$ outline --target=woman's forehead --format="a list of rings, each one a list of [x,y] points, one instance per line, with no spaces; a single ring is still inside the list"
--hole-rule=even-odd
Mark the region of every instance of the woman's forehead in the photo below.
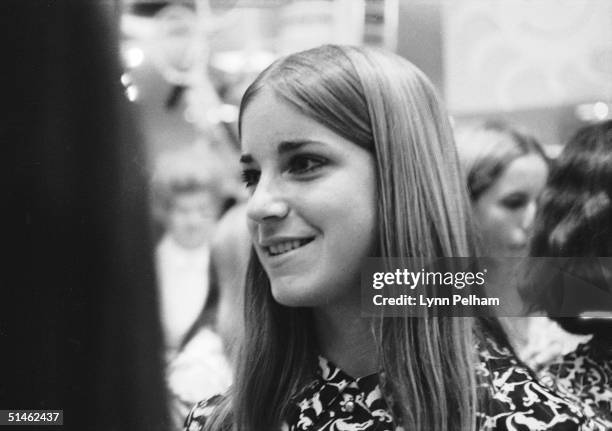
[[[272,151],[280,153],[302,146],[306,143],[324,143],[341,138],[331,130],[303,113],[273,93],[269,91],[258,95],[251,101],[244,111],[241,124],[241,147],[243,154],[251,154],[261,151]]]

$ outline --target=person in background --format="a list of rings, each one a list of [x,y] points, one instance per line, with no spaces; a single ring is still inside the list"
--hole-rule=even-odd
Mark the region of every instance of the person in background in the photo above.
[[[198,400],[227,389],[231,381],[231,373],[223,342],[216,331],[219,291],[215,269],[211,264],[211,241],[216,233],[216,226],[229,196],[223,160],[201,143],[161,154],[157,161],[153,180],[154,202],[154,214],[163,227],[162,236],[156,248],[156,259],[159,287],[161,322],[165,340],[166,378],[170,399],[170,409],[173,421],[173,429],[180,429],[190,406]]]
[[[527,311],[516,282],[515,271],[520,260],[528,255],[534,220],[539,198],[548,177],[550,163],[539,143],[531,136],[503,122],[489,121],[480,124],[459,128],[456,133],[456,142],[470,198],[483,256],[494,258],[495,271],[491,271],[487,282],[492,296],[499,297],[508,315],[500,319],[518,356],[532,367],[540,367],[542,363],[573,349],[581,339],[568,334],[553,322],[544,317],[526,317]]]
[[[612,293],[612,120],[587,126],[578,131],[564,148],[556,163],[542,197],[541,207],[536,220],[531,252],[533,256],[590,258],[588,260],[578,259],[581,278],[590,281],[609,297]],[[592,338],[561,358],[547,365],[540,373],[541,380],[563,395],[575,401],[583,407],[585,414],[599,424],[601,430],[612,430],[612,323],[610,309],[602,310],[605,305],[601,300],[591,301],[587,295],[581,295],[581,314],[573,317],[559,317],[557,313],[561,286],[557,283],[540,283],[525,293],[533,308],[547,313],[569,332],[579,334],[592,334]],[[591,312],[607,311],[607,318],[586,318]]]
[[[162,154],[157,161],[153,180],[154,202],[154,214],[163,227],[163,234],[156,248],[156,260],[159,284],[161,320],[165,338],[167,359],[169,363],[176,355],[186,334],[204,307],[209,296],[210,287],[208,277],[210,257],[210,243],[217,221],[221,215],[226,196],[223,187],[223,177],[215,158],[211,151],[201,146],[194,145],[183,149]]]
[[[168,423],[161,354],[162,342],[158,314],[144,146],[141,135],[134,125],[134,113],[122,89],[116,18],[121,5],[117,2],[56,0],[48,2],[9,0],[0,2],[0,28],[10,62],[2,70],[6,111],[0,126],[2,148],[8,168],[1,170],[5,189],[2,213],[4,259],[0,321],[0,341],[3,365],[0,386],[1,409],[63,409],[63,426],[33,425],[24,428],[105,431],[167,431]]]
[[[484,319],[433,317],[426,308],[424,317],[362,317],[360,284],[361,270],[367,257],[447,257],[475,255],[467,197],[461,181],[450,122],[432,84],[413,64],[392,53],[366,48],[327,45],[280,58],[259,75],[242,98],[239,118],[244,182],[249,192],[246,210],[252,246],[245,286],[245,336],[239,353],[234,384],[227,394],[199,402],[186,419],[185,430],[343,430],[347,431],[422,430],[434,431],[516,429],[524,424],[541,429],[577,430],[584,419],[566,402],[537,383],[526,370],[484,330]]]
[[[209,278],[210,282],[209,297],[203,310],[183,339],[180,351],[175,360],[171,362],[167,373],[170,391],[173,398],[172,409],[175,426],[180,428],[191,407],[198,401],[226,391],[232,382],[231,364],[235,364],[239,348],[244,336],[243,308],[244,286],[248,261],[251,245],[246,223],[246,209],[244,204],[239,203],[227,211],[218,222],[210,246],[210,255]]]

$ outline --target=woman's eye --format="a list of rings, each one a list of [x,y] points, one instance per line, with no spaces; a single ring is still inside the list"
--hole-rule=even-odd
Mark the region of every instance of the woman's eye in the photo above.
[[[524,207],[527,203],[528,199],[524,196],[511,196],[504,198],[502,201],[502,205],[507,208],[511,210],[515,210]]]
[[[309,173],[325,165],[327,160],[317,157],[301,155],[292,157],[289,162],[288,170],[290,173],[297,174]]]
[[[259,180],[260,174],[261,173],[257,170],[253,169],[246,169],[242,171],[242,180],[246,187],[248,188],[253,186],[256,185]]]

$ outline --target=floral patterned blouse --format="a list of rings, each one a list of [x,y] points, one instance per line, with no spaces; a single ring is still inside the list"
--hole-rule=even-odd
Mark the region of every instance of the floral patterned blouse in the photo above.
[[[519,363],[508,349],[502,348],[491,341],[484,347],[479,345],[480,361],[477,370],[479,381],[479,398],[486,400],[478,414],[478,430],[490,430],[526,431],[537,430],[601,430],[593,425],[580,413],[580,409],[536,381],[529,370]],[[379,387],[379,375],[375,374],[356,379],[348,375],[325,358],[319,357],[318,370],[313,381],[294,396],[285,422],[280,431],[405,431],[402,427],[394,426],[388,407]],[[207,418],[220,398],[216,397],[197,404],[186,419],[185,431],[202,431]]]
[[[588,342],[580,345],[575,351],[566,355],[559,360],[549,365],[540,372],[541,381],[557,392],[581,406],[585,415],[602,430],[612,430],[612,346],[607,342],[601,342],[595,338]]]

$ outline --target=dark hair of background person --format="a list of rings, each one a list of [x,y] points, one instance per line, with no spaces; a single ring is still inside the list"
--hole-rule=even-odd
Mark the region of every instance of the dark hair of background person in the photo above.
[[[553,167],[547,186],[541,197],[541,209],[536,219],[531,249],[532,256],[566,257],[612,257],[612,121],[605,122],[584,127],[575,134],[566,146]],[[609,321],[594,319],[562,318],[558,321],[567,331],[579,333],[611,333],[612,325]],[[533,288],[523,293],[536,308],[547,311],[558,302],[553,286],[549,283],[540,285],[539,289]]]
[[[0,20],[9,61],[4,67],[5,116],[2,121],[1,145],[8,153],[9,166],[4,172],[3,248],[9,253],[2,276],[3,291],[0,334],[4,363],[0,384],[0,409],[64,409],[64,430],[165,430],[167,418],[161,355],[161,331],[158,317],[142,141],[134,126],[120,82],[117,29],[119,2],[103,1],[1,1]]]

